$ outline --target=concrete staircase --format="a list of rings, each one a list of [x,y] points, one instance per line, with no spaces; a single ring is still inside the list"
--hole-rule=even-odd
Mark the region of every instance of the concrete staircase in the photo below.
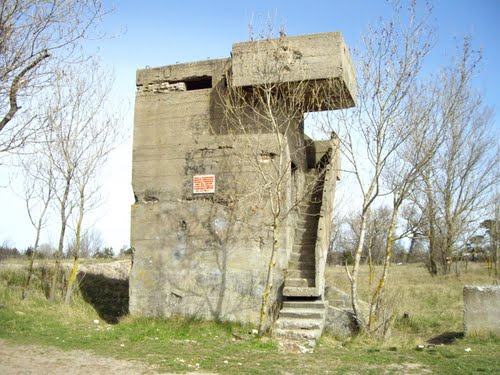
[[[303,348],[302,351],[312,351],[315,345],[316,341],[321,335],[325,325],[325,320],[327,308],[325,302],[319,299],[309,299],[311,300],[303,299],[289,300],[284,301],[276,326],[273,332],[274,336],[280,340],[294,341],[299,346]]]
[[[295,233],[295,237],[294,244],[290,258],[288,268],[283,294],[288,297],[318,297],[316,287],[315,289],[316,268],[315,251],[318,227],[319,214],[321,206],[323,187],[323,180],[317,176],[314,168],[306,176],[306,187],[310,187],[308,193],[299,206],[299,216]]]
[[[323,187],[323,179],[316,174],[316,170],[312,169],[306,176],[306,186],[311,187],[309,192],[299,207],[299,216],[295,236],[294,246],[290,258],[283,293],[285,299],[274,330],[274,335],[280,340],[294,341],[304,351],[311,351],[316,341],[321,335],[324,327],[327,308],[316,287],[316,267],[315,252],[319,215],[321,207]]]

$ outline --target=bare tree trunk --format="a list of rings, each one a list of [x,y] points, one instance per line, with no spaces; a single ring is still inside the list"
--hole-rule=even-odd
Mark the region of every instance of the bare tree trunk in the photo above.
[[[280,214],[281,216],[282,192],[282,182],[281,177],[286,170],[284,167],[283,155],[280,155],[279,158],[278,171],[279,175],[277,180],[272,188],[274,191],[269,198],[271,209],[273,215],[272,234],[272,248],[270,257],[268,261],[268,266],[265,286],[263,294],[258,327],[259,335],[264,335],[267,325],[268,312],[270,308],[269,300],[273,285],[276,262],[276,257],[278,250],[280,232],[282,228]],[[283,152],[283,140],[279,131],[279,127],[276,123],[273,128],[275,131],[276,139],[282,154]],[[271,110],[271,105],[267,108]],[[275,119],[272,116],[273,122]]]
[[[429,266],[429,271],[432,276],[436,276],[438,273],[438,269],[436,259],[436,237],[435,208],[434,201],[433,192],[428,171],[426,171],[424,176],[424,180],[426,187],[427,207],[427,211],[426,218],[428,222],[429,226]]]
[[[65,303],[67,304],[71,301],[71,297],[76,283],[76,277],[78,272],[78,268],[80,256],[81,242],[81,232],[84,214],[85,204],[85,196],[81,190],[80,194],[79,213],[76,226],[75,237],[76,235],[75,241],[74,256],[71,274],[68,279],[68,283],[65,298]]]
[[[26,280],[23,286],[22,299],[26,299],[28,296],[28,292],[34,269],[34,261],[37,254],[41,231],[44,223],[44,219],[53,197],[52,172],[49,170],[48,175],[47,183],[40,186],[37,185],[37,177],[28,173],[31,178],[35,180],[31,186],[35,189],[39,188],[42,190],[47,189],[46,192],[47,195],[42,198],[43,203],[43,207],[37,222],[34,220],[31,211],[32,208],[29,203],[30,197],[33,192],[27,192],[26,201],[26,206],[30,219],[36,230],[36,236],[35,241],[31,255]]]
[[[369,243],[367,247],[368,249],[368,255],[369,275],[369,286],[371,286],[373,282],[374,276],[374,266],[372,256],[372,244],[373,238],[374,237],[370,236],[369,241]]]
[[[31,279],[33,274],[34,266],[34,261],[36,257],[39,241],[40,237],[40,233],[43,220],[43,215],[39,218],[38,225],[36,229],[36,237],[32,252],[30,258],[30,262],[28,268],[28,273],[25,282],[23,286],[22,294],[22,298],[23,300],[28,298],[28,292],[30,284]]]
[[[379,313],[383,302],[382,300],[384,287],[386,282],[390,265],[390,260],[392,256],[392,251],[394,243],[394,236],[396,221],[398,215],[399,207],[394,207],[393,212],[391,216],[387,237],[384,261],[383,270],[382,275],[379,281],[377,288],[372,296],[372,300],[370,306],[369,320],[368,327],[371,332],[375,330],[379,317]]]
[[[60,214],[61,226],[60,230],[58,248],[55,257],[55,262],[53,270],[53,274],[49,296],[49,300],[53,302],[56,298],[56,292],[58,284],[61,278],[61,265],[63,254],[65,234],[67,223],[67,214],[66,212],[70,189],[70,180],[66,179],[66,184],[62,198],[60,202]]]
[[[270,258],[268,262],[268,266],[265,285],[262,298],[262,302],[260,312],[259,323],[258,327],[259,335],[263,335],[266,330],[269,307],[269,300],[270,294],[272,290],[274,279],[274,271],[276,263],[276,256],[278,249],[278,239],[279,233],[276,232],[279,227],[277,218],[274,218],[273,225],[273,242],[271,254]]]
[[[361,215],[360,230],[359,239],[357,248],[355,254],[353,267],[352,272],[349,276],[350,281],[351,285],[351,300],[353,312],[357,325],[360,330],[364,330],[365,326],[364,320],[362,318],[361,312],[359,307],[358,286],[359,273],[361,257],[363,248],[366,231],[367,214],[365,210]]]

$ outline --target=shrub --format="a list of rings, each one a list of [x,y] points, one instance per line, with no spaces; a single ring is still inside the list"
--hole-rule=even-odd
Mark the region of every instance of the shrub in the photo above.
[[[109,259],[113,258],[114,254],[112,247],[106,247],[102,250],[97,250],[94,255],[95,258],[104,259]]]

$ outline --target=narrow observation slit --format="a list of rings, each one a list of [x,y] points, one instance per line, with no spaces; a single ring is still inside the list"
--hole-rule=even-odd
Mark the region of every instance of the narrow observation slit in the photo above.
[[[183,81],[185,83],[186,87],[186,91],[190,91],[197,90],[212,88],[212,77],[210,76],[199,76],[195,77],[192,77],[188,78]]]

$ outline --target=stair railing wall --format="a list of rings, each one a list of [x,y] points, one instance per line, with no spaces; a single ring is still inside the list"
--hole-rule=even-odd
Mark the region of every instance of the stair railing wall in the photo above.
[[[315,280],[316,292],[318,296],[324,295],[325,281],[325,276],[324,278],[327,257],[331,236],[331,227],[333,211],[334,197],[338,171],[339,162],[338,147],[338,139],[333,139],[334,146],[328,152],[328,161],[323,171],[319,171],[319,175],[323,174],[324,181],[323,186],[322,204],[320,210],[320,217],[318,223],[317,239],[315,246],[315,261],[316,265]]]

